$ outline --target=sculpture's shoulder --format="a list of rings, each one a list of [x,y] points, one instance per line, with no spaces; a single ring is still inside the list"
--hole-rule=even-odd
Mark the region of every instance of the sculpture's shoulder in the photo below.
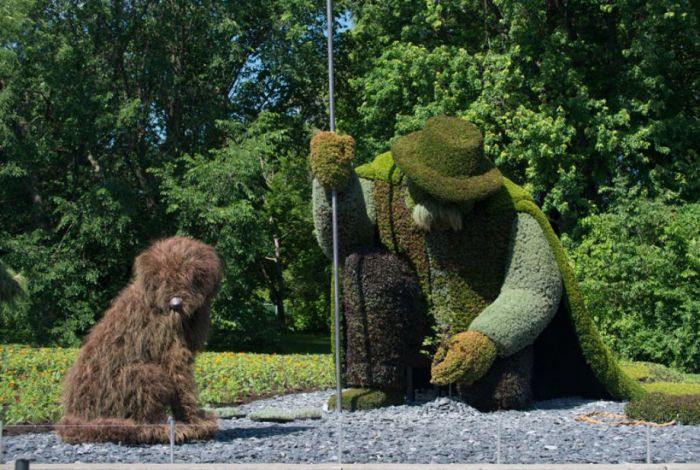
[[[372,181],[380,181],[395,184],[400,184],[403,178],[403,174],[394,161],[391,152],[386,152],[377,156],[370,162],[357,167],[355,170],[359,178]]]
[[[503,181],[504,187],[513,204],[516,205],[520,202],[525,201],[530,202],[534,204],[535,200],[529,192],[509,179],[504,176]]]

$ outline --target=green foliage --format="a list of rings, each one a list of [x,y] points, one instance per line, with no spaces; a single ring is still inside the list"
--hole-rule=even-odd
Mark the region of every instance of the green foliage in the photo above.
[[[224,419],[239,418],[243,418],[247,416],[247,414],[237,407],[222,407],[216,408],[204,407],[204,411],[213,413],[219,418]]]
[[[228,126],[229,137],[226,145],[205,155],[183,156],[179,166],[169,163],[154,172],[162,183],[162,197],[169,204],[166,210],[173,218],[178,231],[214,243],[225,264],[225,277],[212,312],[215,331],[212,346],[219,349],[261,346],[275,336],[279,318],[265,313],[262,303],[268,300],[283,309],[280,299],[285,297],[290,273],[286,267],[296,263],[298,276],[303,269],[317,268],[317,260],[312,257],[296,258],[295,254],[306,255],[312,246],[310,215],[308,208],[308,188],[305,180],[299,176],[305,172],[306,162],[293,153],[282,150],[291,147],[288,132],[269,130],[275,127],[276,115],[265,115],[245,129],[239,126]],[[319,272],[306,274],[304,278],[307,283]]]
[[[370,162],[354,169],[360,178],[371,180],[378,180],[397,184],[401,181],[402,174],[401,170],[395,165],[391,152],[386,152],[377,156]]]
[[[351,388],[342,391],[341,406],[344,411],[351,411],[368,410],[382,407],[403,405],[404,401],[403,395],[395,392],[387,392],[373,389],[357,388]],[[329,410],[335,410],[337,405],[337,400],[335,394],[327,401]]]
[[[415,3],[393,0],[382,2],[349,2],[355,26],[342,37],[347,49],[347,86],[339,88],[339,126],[358,139],[358,161],[364,161],[387,149],[392,139],[421,127],[428,117],[443,114],[465,116],[484,131],[486,153],[507,176],[526,184],[560,232],[569,230],[595,207],[606,207],[611,202],[603,192],[622,174],[642,183],[652,194],[672,193],[689,202],[698,198],[700,187],[699,144],[696,138],[700,129],[700,96],[695,92],[700,86],[700,56],[699,11],[693,2],[686,0],[623,1],[559,2],[448,1]]]
[[[661,381],[660,382],[646,383],[643,384],[643,388],[650,393],[661,393],[669,395],[696,395],[700,396],[700,384],[696,383],[665,382]]]
[[[18,341],[25,341],[31,337],[31,330],[27,321],[29,302],[27,290],[27,281],[23,276],[10,269],[0,262],[0,334],[7,342]]]
[[[684,374],[662,365],[648,362],[640,362],[620,361],[620,366],[627,375],[634,380],[644,383],[667,382],[681,383],[682,382],[693,383],[695,380],[691,374]]]
[[[305,159],[308,147],[306,126],[320,126],[325,105],[317,98],[325,80],[325,63],[314,59],[325,53],[324,24],[319,5],[300,0],[191,3],[183,0],[162,4],[9,0],[0,4],[0,205],[0,251],[4,261],[26,277],[30,296],[23,322],[27,330],[16,340],[76,345],[118,291],[128,283],[133,257],[152,240],[179,232],[206,235],[207,241],[216,242],[220,234],[225,255],[235,252],[228,274],[225,300],[238,302],[227,311],[217,307],[215,336],[250,342],[261,322],[242,325],[229,318],[233,307],[253,317],[262,307],[251,305],[254,295],[278,306],[277,321],[296,328],[325,329],[327,298],[317,287],[326,280],[325,264],[310,239],[309,192]],[[240,203],[240,222],[233,228],[223,226],[228,215],[218,206],[201,215],[195,206],[205,206],[214,188],[190,189],[188,201],[180,201],[190,219],[173,207],[174,193],[159,176],[173,168],[172,182],[184,177],[185,168],[212,183],[213,177],[205,175],[210,150],[224,148],[231,124],[249,128],[261,116],[271,132],[285,128],[289,134],[283,148],[268,159],[270,181],[258,185],[252,197],[267,193],[263,205]],[[272,217],[279,236],[280,256],[272,255],[270,234],[263,234],[253,252],[265,253],[249,283],[244,272],[254,270],[243,252],[246,242],[234,243],[231,237],[242,230],[245,218],[267,220]],[[284,318],[283,306],[290,305],[293,318]],[[260,115],[265,111],[281,117],[277,121]],[[242,300],[236,296],[244,290],[254,293]],[[276,275],[261,283],[262,271]],[[229,187],[218,185],[223,195]]]
[[[252,412],[248,415],[248,418],[253,421],[265,422],[286,423],[294,421],[294,418],[291,413],[285,410],[271,409],[265,409]]]
[[[661,393],[651,393],[646,396],[638,400],[632,401],[626,405],[625,410],[626,415],[632,419],[642,420],[660,423],[664,423],[674,421],[680,424],[691,425],[700,425],[700,393],[692,395],[668,395]]]
[[[329,355],[273,355],[238,353],[205,353],[197,356],[194,369],[201,403],[211,406],[219,406],[246,401],[253,398],[297,391],[329,388],[334,382],[332,359]],[[65,374],[77,357],[77,349],[47,348],[36,348],[14,345],[0,345],[0,405],[9,405],[6,424],[30,423],[35,424],[56,422],[61,416],[61,385]]]
[[[611,211],[590,216],[582,220],[579,244],[569,240],[570,250],[588,307],[605,339],[619,354],[629,359],[656,362],[690,372],[700,372],[700,343],[697,338],[700,326],[700,203],[674,205],[658,200],[646,199],[643,194],[632,193],[629,197],[621,200]]]

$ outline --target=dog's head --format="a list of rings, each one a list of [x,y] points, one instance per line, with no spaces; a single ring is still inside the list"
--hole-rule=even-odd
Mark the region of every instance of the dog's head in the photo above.
[[[199,241],[179,236],[156,241],[145,251],[137,257],[134,266],[135,282],[141,286],[152,305],[163,312],[174,311],[188,317],[210,301],[217,291],[221,280],[221,262],[214,248]]]

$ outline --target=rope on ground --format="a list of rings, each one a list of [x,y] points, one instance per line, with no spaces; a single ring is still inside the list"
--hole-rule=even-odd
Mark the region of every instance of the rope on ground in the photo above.
[[[607,412],[597,411],[575,416],[575,421],[588,423],[592,424],[609,425],[636,426],[666,427],[676,424],[675,420],[663,423],[658,423],[647,421],[629,419],[624,415]]]

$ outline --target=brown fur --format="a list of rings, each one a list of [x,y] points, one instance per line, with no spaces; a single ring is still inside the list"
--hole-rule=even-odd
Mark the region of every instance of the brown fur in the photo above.
[[[117,297],[102,318],[92,329],[81,348],[76,362],[66,377],[63,396],[64,416],[57,427],[59,435],[67,443],[108,441],[135,443],[169,442],[168,414],[172,413],[177,423],[176,441],[212,438],[217,430],[216,418],[199,410],[192,365],[196,353],[202,349],[208,335],[210,305],[221,279],[220,260],[212,247],[198,241],[183,237],[173,237],[158,241],[137,257],[134,266],[134,280]],[[173,296],[182,298],[182,307],[178,312],[169,305]]]

